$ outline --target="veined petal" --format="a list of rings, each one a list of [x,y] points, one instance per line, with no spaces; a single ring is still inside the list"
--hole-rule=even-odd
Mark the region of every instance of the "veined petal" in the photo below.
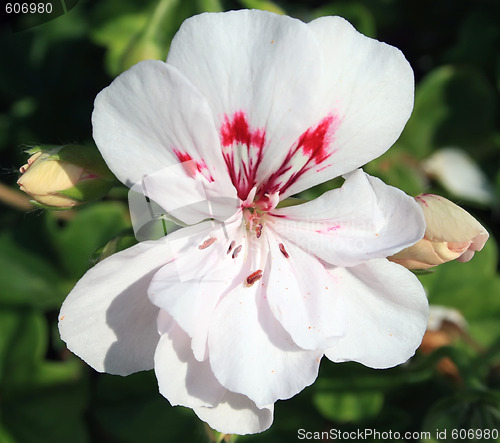
[[[424,290],[417,277],[403,267],[384,259],[376,259],[351,268],[333,268],[330,272],[337,280],[339,292],[343,298],[344,314],[348,323],[346,334],[324,353],[333,362],[356,361],[373,368],[388,368],[407,361],[414,353],[420,344],[427,325],[428,315],[428,305]]]
[[[162,333],[155,354],[155,371],[159,384],[160,393],[174,406],[179,405],[194,408],[201,406],[214,406],[218,404],[225,393],[226,389],[222,387],[214,376],[207,360],[201,362],[196,360],[193,355],[190,344],[191,339],[178,325],[175,321],[171,321],[168,329]],[[164,318],[158,320],[165,323],[165,317],[169,317],[169,314],[162,310],[159,315]]]
[[[213,121],[212,113],[205,99],[187,79],[174,67],[160,61],[142,61],[119,76],[97,96],[92,116],[93,136],[100,151],[109,167],[122,182],[129,186],[142,180],[144,176],[176,164],[187,162],[184,174],[195,179],[202,175],[206,180],[218,182],[223,190],[229,183],[225,165],[220,151],[217,131]]]
[[[280,399],[290,398],[312,383],[316,379],[320,360],[323,354],[321,351],[309,351],[299,348],[290,336],[273,316],[266,301],[269,273],[268,265],[263,271],[263,277],[250,286],[243,284],[233,290],[220,301],[212,316],[208,340],[210,366],[219,382],[230,391],[248,396],[259,408],[271,404]]]
[[[277,216],[271,219],[272,227],[281,237],[293,242],[306,251],[333,265],[340,266],[353,266],[370,259],[389,256],[413,244],[424,236],[425,222],[421,210],[414,200],[399,189],[386,185],[379,179],[366,174],[360,169],[349,175],[341,188],[329,191],[312,201],[299,205],[272,210],[271,215]]]
[[[321,17],[308,24],[309,30],[314,34],[321,49],[325,82],[322,88],[317,88],[316,92],[321,95],[323,104],[322,119],[332,116],[336,118],[331,124],[333,132],[326,138],[317,136],[318,142],[323,145],[322,149],[324,160],[318,161],[283,193],[285,197],[351,171],[361,166],[384,153],[399,137],[413,109],[414,91],[414,79],[411,67],[401,52],[396,48],[365,36],[356,31],[347,21],[340,17]],[[320,118],[316,124],[320,124]]]
[[[222,189],[218,183],[214,183],[202,175],[196,176],[191,176],[191,172],[186,173],[186,168],[192,168],[196,171],[196,165],[190,161],[171,166],[145,176],[142,182],[142,190],[143,194],[156,202],[170,215],[188,225],[194,224],[210,218],[222,221],[226,221],[238,211],[241,202],[236,195],[236,190],[231,184]]]
[[[262,432],[271,425],[273,417],[273,405],[258,409],[253,402],[243,395],[231,393],[221,385],[214,376],[209,364],[208,360],[201,362],[195,359],[190,349],[190,338],[163,309],[160,313],[159,323],[164,329],[155,354],[155,372],[159,383],[160,393],[167,398],[172,405],[181,405],[193,408],[196,414],[212,428],[224,433],[231,433],[244,434]]]
[[[167,244],[162,240],[152,242],[144,242],[118,253],[104,260],[88,271],[77,284],[63,303],[59,316],[59,329],[61,337],[66,343],[69,349],[98,371],[121,375],[125,375],[142,370],[147,370],[153,368],[153,357],[159,338],[156,326],[156,320],[159,309],[150,302],[147,296],[147,288],[156,271],[172,258]]]
[[[217,14],[202,14],[186,20],[174,38],[167,60],[185,74],[207,99],[213,112],[222,147],[222,151],[234,184],[242,201],[255,185],[260,183],[284,160],[295,141],[309,128],[317,124],[324,116],[316,110],[321,109],[322,93],[318,90],[325,81],[322,70],[322,54],[316,38],[304,23],[292,18],[257,10],[243,10]]]
[[[248,268],[250,264],[248,260],[249,248],[244,233],[240,232],[240,219],[234,222],[214,228],[209,227],[190,237],[190,246],[177,255],[175,260],[167,264],[155,274],[148,291],[151,302],[168,312],[180,326],[192,339],[192,347],[195,357],[201,361],[207,359],[207,339],[212,313],[221,297],[229,293],[237,285],[241,284],[249,273]],[[240,247],[241,254],[235,254],[230,248],[234,239],[238,240],[236,247]]]
[[[320,261],[290,242],[282,243],[278,234],[267,233],[271,262],[267,292],[267,299],[272,312],[275,317],[289,334],[297,345],[305,349],[315,350],[326,348],[345,332],[346,325],[343,316],[343,299],[339,296],[336,278],[329,273]]]

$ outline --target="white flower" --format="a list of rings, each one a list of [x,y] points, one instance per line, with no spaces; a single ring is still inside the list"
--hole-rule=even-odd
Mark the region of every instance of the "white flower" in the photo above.
[[[428,308],[423,289],[414,274],[384,258],[422,239],[425,228],[422,212],[411,197],[356,168],[385,152],[399,136],[413,106],[413,73],[400,51],[357,33],[349,23],[338,17],[323,17],[308,24],[269,12],[245,11],[200,15],[187,20],[174,38],[167,62],[144,61],[123,74],[97,96],[93,116],[94,138],[106,162],[120,180],[130,186],[141,181],[149,197],[188,226],[158,241],[144,242],[100,262],[82,278],[65,301],[60,313],[60,331],[69,348],[97,370],[124,375],[141,370],[155,368],[161,393],[174,405],[190,406],[202,420],[223,433],[258,433],[271,425],[274,401],[292,397],[315,380],[322,355],[335,362],[354,360],[375,368],[386,368],[406,361],[419,345],[426,327]],[[278,201],[339,175],[347,176],[343,186],[305,204],[277,209]]]

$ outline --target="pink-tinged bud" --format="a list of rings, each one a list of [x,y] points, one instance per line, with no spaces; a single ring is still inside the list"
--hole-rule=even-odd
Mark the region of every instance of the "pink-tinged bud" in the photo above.
[[[22,174],[17,182],[21,190],[29,195],[34,199],[30,202],[36,206],[48,209],[67,209],[82,204],[100,197],[109,190],[112,184],[112,177],[100,158],[95,158],[90,148],[73,145],[66,145],[59,147],[38,147],[30,151],[33,155],[28,159],[28,163],[19,169]]]
[[[412,246],[403,250],[388,259],[394,262],[399,263],[409,269],[427,269],[455,259],[461,262],[469,261],[473,256],[475,251],[480,251],[490,235],[479,222],[466,211],[445,198],[432,194],[423,194],[414,198],[422,209],[425,217],[426,227],[424,238]]]

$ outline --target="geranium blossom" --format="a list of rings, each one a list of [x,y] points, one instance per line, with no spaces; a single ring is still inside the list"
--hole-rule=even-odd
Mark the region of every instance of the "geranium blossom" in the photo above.
[[[200,15],[185,21],[173,41],[167,61],[143,61],[123,74],[97,96],[93,118],[94,138],[107,164],[121,181],[130,186],[139,183],[149,197],[187,226],[157,241],[142,242],[99,263],[82,278],[65,301],[60,314],[60,331],[69,348],[97,370],[124,375],[154,367],[161,392],[172,404],[188,406],[213,428],[226,433],[256,433],[271,426],[275,401],[290,398],[315,381],[323,354],[333,362],[356,361],[374,368],[386,368],[406,361],[419,345],[427,324],[427,301],[420,283],[411,272],[385,258],[422,239],[425,228],[422,212],[412,198],[357,168],[386,151],[400,134],[413,108],[413,71],[399,50],[359,34],[349,23],[338,17],[323,17],[308,24],[269,12],[245,11]],[[345,178],[344,185],[302,205],[280,207],[283,199],[342,174]]]

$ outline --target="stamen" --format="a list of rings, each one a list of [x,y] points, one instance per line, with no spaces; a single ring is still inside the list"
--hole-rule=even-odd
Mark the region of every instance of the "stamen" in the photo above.
[[[251,286],[257,281],[262,278],[262,270],[257,270],[248,276],[246,280],[247,285]]]
[[[281,244],[280,242],[279,247],[279,248],[282,253],[285,257],[286,258],[288,259],[289,257],[289,255],[286,250],[282,242]]]
[[[258,224],[256,228],[256,237],[259,238],[261,237],[263,225],[262,224]]]
[[[235,241],[234,240],[232,241],[231,242],[227,251],[227,255],[228,254],[231,252],[235,245]]]
[[[242,245],[240,245],[233,251],[232,258],[235,259],[237,257],[242,248]]]
[[[203,243],[197,247],[201,250],[205,249],[213,244],[217,239],[215,238],[210,238],[206,240]]]

